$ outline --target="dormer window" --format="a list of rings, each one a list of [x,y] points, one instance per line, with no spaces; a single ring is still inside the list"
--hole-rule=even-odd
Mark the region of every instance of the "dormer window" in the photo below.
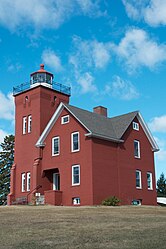
[[[69,115],[68,115],[61,117],[61,124],[64,124],[69,123]]]
[[[139,131],[139,123],[135,122],[133,122],[133,129]]]

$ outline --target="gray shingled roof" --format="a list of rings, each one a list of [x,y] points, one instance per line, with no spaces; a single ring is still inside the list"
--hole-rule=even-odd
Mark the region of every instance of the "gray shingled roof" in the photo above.
[[[98,114],[81,109],[67,104],[64,104],[69,111],[70,111],[87,127],[94,135],[103,136],[113,140],[121,140],[124,133],[135,117],[138,113],[138,111],[133,112],[115,117],[111,118],[106,117],[99,114]]]

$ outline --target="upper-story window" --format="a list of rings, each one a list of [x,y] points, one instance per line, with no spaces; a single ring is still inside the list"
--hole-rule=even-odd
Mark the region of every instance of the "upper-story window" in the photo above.
[[[61,124],[64,124],[69,123],[69,115],[68,115],[61,117]]]
[[[56,156],[60,154],[60,138],[58,137],[53,137],[52,140],[52,156]]]
[[[133,129],[139,131],[139,123],[135,122],[133,122]]]
[[[30,133],[32,129],[32,115],[29,115],[28,118],[28,133]]]
[[[136,170],[136,188],[142,188],[142,184],[141,175],[141,171],[140,170]]]
[[[28,172],[27,175],[27,191],[30,191],[30,172]]]
[[[147,172],[147,185],[149,190],[152,190],[153,189],[152,180],[152,173],[151,172]]]
[[[21,175],[21,191],[24,192],[25,192],[25,186],[26,188],[25,181],[25,175],[27,174],[23,173]]]
[[[76,152],[80,150],[80,145],[79,136],[79,132],[75,132],[71,134],[71,150],[72,152]]]
[[[23,134],[26,134],[27,130],[27,117],[23,117]]]
[[[138,140],[134,140],[134,157],[136,158],[140,158],[140,142]]]

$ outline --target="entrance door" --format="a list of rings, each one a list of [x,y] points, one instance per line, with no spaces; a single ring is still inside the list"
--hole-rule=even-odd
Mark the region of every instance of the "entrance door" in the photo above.
[[[53,173],[53,190],[60,190],[60,177],[59,173]]]

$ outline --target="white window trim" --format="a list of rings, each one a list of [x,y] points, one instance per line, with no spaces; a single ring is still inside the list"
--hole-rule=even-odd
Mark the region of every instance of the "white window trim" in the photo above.
[[[31,191],[30,190],[29,180],[31,179],[30,176],[31,176],[29,171],[27,174],[27,191]]]
[[[21,191],[24,192],[25,192],[25,186],[26,188],[25,179],[25,175],[27,174],[23,173],[21,175]]]
[[[72,186],[76,186],[80,185],[80,165],[73,165],[72,168]],[[77,167],[79,168],[79,183],[74,183],[74,168]]]
[[[62,116],[61,119],[61,124],[65,124],[69,123],[69,115],[64,115],[66,116]],[[64,119],[67,118],[68,118],[68,121],[65,122]]]
[[[23,134],[26,134],[27,130],[27,117],[23,117]]]
[[[150,177],[150,187],[148,187],[148,190],[153,190],[153,186],[152,177],[152,173],[151,172],[147,172],[147,176],[149,173]],[[148,184],[148,178],[147,180],[147,186]]]
[[[73,132],[71,135],[71,152],[76,152],[80,151],[80,136],[79,132]],[[73,138],[75,134],[78,134],[78,149],[74,150],[74,147],[73,144],[74,146],[73,142]]]
[[[138,145],[138,156],[134,155],[135,158],[140,158],[140,141],[136,140],[134,140],[134,144],[136,141]]]
[[[133,122],[133,129],[139,131],[139,123],[135,122]]]
[[[29,115],[28,118],[28,133],[31,133],[32,129],[32,115]]]
[[[54,137],[52,139],[52,156],[56,156],[60,155],[60,137],[58,136]],[[58,139],[58,153],[55,154],[54,151],[54,140],[57,139]]]
[[[142,189],[142,172],[139,170],[137,170],[135,171],[139,173],[140,185],[139,187],[136,186],[137,189]]]

